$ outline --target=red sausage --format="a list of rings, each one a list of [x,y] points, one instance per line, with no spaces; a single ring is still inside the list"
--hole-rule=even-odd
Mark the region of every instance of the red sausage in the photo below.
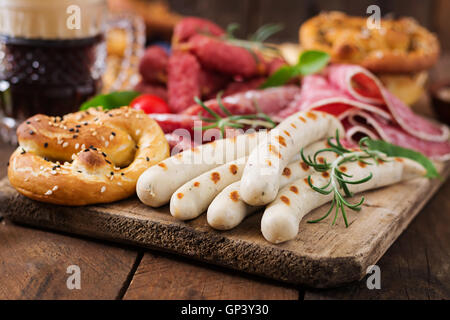
[[[186,109],[194,103],[194,97],[199,97],[201,96],[199,79],[200,81],[200,65],[195,56],[187,52],[175,51],[169,59],[168,68],[168,82],[167,86],[168,90],[168,100],[170,109],[174,113],[179,113]]]
[[[214,98],[219,91],[225,88],[227,84],[231,81],[231,76],[223,74],[203,68],[202,67],[200,74],[200,78],[199,78],[202,97],[205,99]]]
[[[152,83],[166,83],[167,79],[167,66],[169,58],[165,50],[159,46],[151,46],[146,49],[144,54],[140,62],[139,67],[139,71],[141,75],[145,82]]]
[[[266,77],[257,77],[259,78],[255,78],[244,81],[238,81],[232,82],[228,85],[224,91],[224,97],[238,93],[247,91],[257,89],[266,81]]]
[[[189,47],[191,51],[197,58],[204,67],[223,73],[235,76],[252,77],[264,74],[266,73],[266,67],[264,59],[258,52],[251,52],[247,49],[226,42],[220,39],[201,35],[194,35],[189,41]]]
[[[189,40],[193,36],[197,34],[206,34],[212,36],[220,36],[225,33],[223,29],[214,23],[208,20],[195,17],[188,17],[183,19],[175,26],[172,39],[172,44],[175,45],[179,43],[185,42]]]

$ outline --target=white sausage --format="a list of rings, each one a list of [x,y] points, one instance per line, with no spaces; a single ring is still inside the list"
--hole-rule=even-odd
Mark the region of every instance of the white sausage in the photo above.
[[[253,206],[249,205],[243,201],[240,195],[240,187],[241,181],[236,182],[231,184],[216,196],[208,208],[207,217],[208,224],[213,228],[219,230],[229,230],[235,227],[241,223],[245,217],[263,208],[263,206]]]
[[[175,191],[170,200],[170,212],[176,219],[185,220],[196,218],[206,210],[217,194],[230,184],[240,180],[247,158],[247,156],[228,163],[208,171],[189,181]]]
[[[281,173],[295,153],[299,152],[301,148],[306,146],[315,141],[323,139],[330,136],[334,136],[337,129],[343,136],[344,130],[339,120],[333,116],[322,112],[314,111],[300,112],[287,118],[271,131],[266,139],[255,148],[250,155],[241,180],[241,195],[243,200],[250,205],[261,205],[266,204],[274,200],[279,190]]]
[[[158,207],[168,203],[173,193],[181,186],[188,181],[213,168],[236,159],[247,156],[267,134],[264,130],[259,132],[250,134],[240,135],[236,137],[218,140],[180,153],[164,160],[148,169],[139,177],[136,188],[139,199],[144,203],[153,207]]]
[[[244,218],[257,211],[263,206],[252,206],[245,203],[240,196],[240,181],[231,184],[216,196],[208,208],[207,215],[207,221],[211,227],[220,230],[228,230],[233,228],[240,224]],[[294,156],[295,160],[291,162],[283,171],[280,181],[280,188],[297,179],[305,177],[312,173],[313,169],[306,166],[302,160],[298,160],[298,156]],[[327,141],[323,140],[312,144],[305,148],[304,153],[306,157],[313,156],[319,150],[328,147]],[[336,154],[332,152],[322,152],[319,157],[323,157],[328,162],[335,160]]]
[[[261,230],[265,239],[273,243],[279,243],[293,239],[297,236],[299,228],[299,224],[304,215],[324,204],[332,200],[334,194],[324,195],[313,190],[308,184],[306,178],[297,180],[281,189],[275,200],[266,208],[261,221]],[[362,184],[348,184],[349,190],[355,193],[388,185],[412,178],[425,175],[425,170],[417,163],[408,159],[390,159],[391,161],[376,165],[375,163],[362,169],[359,163],[353,163],[345,164],[347,169],[346,173],[354,176],[348,180],[359,180],[364,178],[371,172],[373,175],[372,179]],[[320,187],[325,185],[329,179],[319,172],[311,176],[313,184]],[[373,160],[366,161],[373,163]]]

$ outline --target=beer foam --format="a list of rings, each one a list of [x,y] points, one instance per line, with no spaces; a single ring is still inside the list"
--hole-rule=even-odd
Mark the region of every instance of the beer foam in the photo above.
[[[0,0],[0,34],[13,37],[32,39],[58,40],[83,38],[95,36],[103,32],[107,11],[106,0]],[[74,11],[70,11],[69,8],[79,8],[79,25],[73,23]]]

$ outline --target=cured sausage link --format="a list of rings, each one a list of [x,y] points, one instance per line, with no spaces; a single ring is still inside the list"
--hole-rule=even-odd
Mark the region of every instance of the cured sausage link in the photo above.
[[[147,169],[139,178],[137,185],[137,194],[139,198],[143,203],[153,207],[158,207],[168,203],[173,193],[185,183],[201,174],[218,166],[248,155],[267,134],[264,130],[255,133],[240,135],[236,137],[218,140],[180,153],[164,160],[157,164]]]
[[[248,78],[267,74],[265,59],[260,53],[228,43],[221,39],[200,35],[194,35],[189,41],[188,46],[190,50],[197,58],[203,66],[216,71],[234,76],[242,76]]]
[[[299,179],[283,187],[274,201],[266,208],[261,221],[261,230],[265,239],[272,243],[280,243],[293,239],[297,236],[299,229],[299,224],[302,218],[311,211],[332,200],[334,194],[324,195],[315,191],[309,186],[307,179]],[[352,175],[351,180],[356,181],[365,178],[370,172],[374,176],[368,181],[361,184],[348,184],[347,186],[352,193],[356,193],[397,183],[401,181],[425,175],[425,170],[417,163],[411,160],[410,159],[389,159],[385,162],[375,164],[373,160],[366,160],[373,164],[362,167],[358,162],[350,163],[346,166],[348,175]],[[314,185],[321,187],[327,184],[329,177],[324,177],[321,173],[317,173],[311,176]]]
[[[201,68],[195,56],[187,52],[178,51],[173,53],[168,62],[168,81],[167,85],[168,93],[168,101],[170,109],[174,113],[179,113],[186,109],[194,103],[194,97],[200,97],[201,93],[200,84],[200,74]]]
[[[292,157],[304,147],[316,141],[335,135],[338,130],[343,137],[344,132],[343,128],[339,120],[333,116],[322,112],[311,111],[309,112],[299,112],[287,118],[271,131],[267,139],[260,144],[250,155],[241,180],[241,194],[242,198],[247,204],[254,205],[264,205],[274,200],[278,192],[280,184],[280,178],[284,169]]]

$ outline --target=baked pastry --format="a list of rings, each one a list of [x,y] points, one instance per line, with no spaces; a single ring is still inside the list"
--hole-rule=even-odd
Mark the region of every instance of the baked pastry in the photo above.
[[[374,72],[405,73],[416,72],[430,68],[438,59],[440,50],[439,42],[435,36],[411,18],[403,18],[396,20],[381,19],[381,29],[367,29],[367,17],[352,17],[340,12],[321,13],[321,14],[306,21],[299,30],[300,43],[303,49],[314,49],[326,51],[330,54],[333,62],[358,64]]]
[[[108,111],[92,108],[88,110],[69,114],[63,117],[50,117],[38,114],[21,124],[17,130],[19,146],[11,156],[8,171],[9,181],[15,189],[24,195],[35,200],[56,204],[76,206],[98,203],[108,203],[126,198],[134,194],[137,180],[141,173],[151,166],[169,156],[169,146],[161,129],[156,122],[140,111],[127,107]]]

